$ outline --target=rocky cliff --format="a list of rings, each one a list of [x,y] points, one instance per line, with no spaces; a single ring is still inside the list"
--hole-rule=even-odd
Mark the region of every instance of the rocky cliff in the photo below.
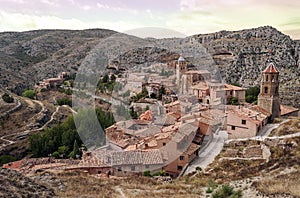
[[[98,29],[77,31],[63,30],[44,30],[24,32],[12,32],[0,33],[0,85],[11,88],[18,93],[23,89],[30,86],[46,77],[53,77],[62,71],[76,72],[81,64],[93,64],[95,71],[99,61],[97,57],[101,54],[106,54],[110,60],[119,60],[127,67],[143,64],[147,61],[154,62],[167,62],[177,58],[179,54],[187,57],[190,62],[202,69],[209,69],[215,72],[219,70],[221,78],[230,83],[238,83],[246,87],[259,85],[261,77],[261,72],[265,67],[267,60],[273,60],[280,71],[280,78],[281,84],[280,88],[281,100],[282,104],[291,104],[300,108],[300,80],[299,73],[300,41],[295,41],[270,26],[238,31],[221,31],[216,33],[196,35],[181,39],[143,39],[121,34],[108,30]]]
[[[297,107],[300,107],[300,74],[299,76],[300,63],[299,59],[300,55],[300,42],[292,40],[289,36],[283,34],[272,27],[267,26],[257,28],[239,31],[221,31],[216,33],[200,35],[197,35],[190,37],[191,41],[200,43],[206,48],[220,70],[223,77],[228,83],[237,83],[245,87],[256,86],[260,84],[261,78],[261,73],[265,67],[267,61],[274,61],[280,72],[280,88],[281,102],[284,104],[291,104]]]

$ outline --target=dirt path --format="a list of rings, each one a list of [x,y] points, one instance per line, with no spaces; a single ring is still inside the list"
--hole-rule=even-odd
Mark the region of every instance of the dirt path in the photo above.
[[[56,109],[56,111],[52,113],[50,120],[44,124],[44,125],[37,129],[26,130],[21,132],[15,133],[11,133],[11,134],[0,137],[1,140],[5,142],[7,142],[7,144],[3,144],[0,146],[0,150],[1,149],[7,146],[15,143],[16,142],[8,139],[7,139],[8,137],[15,136],[27,136],[29,133],[43,130],[46,127],[53,121],[54,117],[57,113],[59,110],[60,106],[57,106]],[[34,102],[40,104],[42,108],[40,112],[29,119],[30,120],[32,120],[32,122],[26,125],[34,124],[36,118],[42,114],[45,110],[46,109],[43,103],[39,101],[33,100],[35,101],[30,101],[30,104],[33,104]],[[28,101],[28,99],[25,100]]]

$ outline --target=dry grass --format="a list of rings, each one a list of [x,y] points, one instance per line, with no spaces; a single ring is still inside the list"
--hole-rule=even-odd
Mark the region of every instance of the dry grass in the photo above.
[[[288,194],[293,196],[296,197],[300,197],[300,177],[299,179],[300,171],[298,170],[296,171],[288,174],[280,175],[276,177],[269,179],[264,179],[260,181],[254,182],[254,184],[253,184],[256,188],[258,190],[263,193],[267,195],[284,194]]]
[[[190,183],[183,180],[175,180],[170,183],[159,182],[152,178],[144,177],[111,178],[109,179],[96,177],[83,172],[66,171],[68,172],[56,172],[56,177],[60,179],[64,183],[66,187],[65,191],[61,191],[57,190],[57,194],[61,197],[78,197],[78,195],[82,195],[79,197],[122,197],[122,193],[127,197],[137,197],[141,198],[148,197],[156,198],[165,197],[199,197],[202,191],[201,187],[194,182]]]
[[[291,134],[295,133],[300,132],[300,118],[292,118],[292,119],[285,123],[280,125],[279,127],[271,132],[270,136],[279,136]]]

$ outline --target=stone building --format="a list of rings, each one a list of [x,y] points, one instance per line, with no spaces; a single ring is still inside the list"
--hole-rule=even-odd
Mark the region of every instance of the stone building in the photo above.
[[[262,78],[260,90],[260,93],[258,97],[258,106],[259,106],[271,113],[271,120],[280,116],[281,112],[280,111],[279,90],[279,71],[275,66],[275,64],[271,62],[270,64],[269,62],[266,68],[262,73]]]

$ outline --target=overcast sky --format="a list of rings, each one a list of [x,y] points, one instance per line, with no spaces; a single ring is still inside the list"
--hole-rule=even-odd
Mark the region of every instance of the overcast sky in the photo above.
[[[0,31],[21,31],[37,29],[74,29],[105,28],[123,32],[131,29],[145,27],[162,27],[178,31],[186,35],[215,32],[222,30],[237,30],[256,27],[266,25],[270,25],[287,34],[296,39],[300,39],[300,0],[197,0],[111,0],[7,0],[0,0]]]

